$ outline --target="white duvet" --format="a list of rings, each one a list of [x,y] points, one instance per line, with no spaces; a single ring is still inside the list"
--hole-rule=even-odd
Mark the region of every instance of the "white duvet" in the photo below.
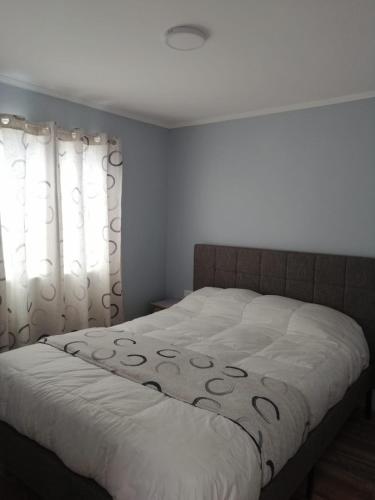
[[[256,449],[249,437],[241,428],[226,418],[167,397],[158,392],[118,376],[47,345],[38,344],[0,355],[0,418],[25,435],[54,451],[70,469],[99,483],[117,500],[257,500],[260,494],[261,480]],[[250,290],[205,288],[190,295],[170,309],[128,322],[113,328],[156,338],[219,358],[233,365],[286,382],[302,392],[308,405],[312,429],[318,424],[328,410],[342,398],[346,390],[358,377],[369,361],[368,348],[361,329],[351,318],[329,308],[276,296],[262,296]]]

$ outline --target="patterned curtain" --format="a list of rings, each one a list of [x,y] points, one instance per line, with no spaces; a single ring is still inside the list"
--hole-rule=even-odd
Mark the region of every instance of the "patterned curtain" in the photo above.
[[[7,315],[6,290],[5,270],[4,265],[3,255],[2,248],[2,243],[1,230],[0,233],[0,352],[8,349],[10,341],[8,333]],[[1,218],[0,221],[1,224]]]
[[[34,124],[10,115],[0,115],[0,216],[1,224],[0,247],[0,351],[34,342],[43,335],[61,333],[93,326],[108,326],[123,321],[121,271],[121,215],[122,157],[119,142],[102,134],[90,136],[79,130],[67,131],[58,129],[54,123]]]

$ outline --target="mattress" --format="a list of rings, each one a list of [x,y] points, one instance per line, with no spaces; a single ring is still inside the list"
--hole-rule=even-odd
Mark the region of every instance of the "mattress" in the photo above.
[[[92,478],[107,490],[115,500],[178,499],[257,500],[262,486],[262,478],[255,446],[240,427],[228,419],[209,411],[186,404],[47,345],[37,344],[0,355],[0,419],[57,454],[67,467],[81,475]],[[302,393],[308,409],[311,430],[319,423],[329,409],[341,399],[369,362],[368,348],[362,330],[355,321],[343,314],[326,307],[276,296],[262,296],[250,290],[202,288],[169,309],[125,323],[115,328],[146,339],[150,337],[217,358],[228,364],[286,383]],[[286,443],[290,442],[290,456],[294,453],[294,437],[290,429],[286,429],[283,438]]]

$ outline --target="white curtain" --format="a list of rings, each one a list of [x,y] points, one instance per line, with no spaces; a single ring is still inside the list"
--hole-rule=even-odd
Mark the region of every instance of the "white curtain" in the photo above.
[[[61,333],[94,326],[108,326],[123,321],[121,271],[121,217],[122,155],[118,141],[103,134],[89,136],[79,130],[69,131],[58,129],[54,123],[34,124],[10,115],[0,115],[0,219],[1,223],[0,246],[0,351],[34,342],[43,335]]]

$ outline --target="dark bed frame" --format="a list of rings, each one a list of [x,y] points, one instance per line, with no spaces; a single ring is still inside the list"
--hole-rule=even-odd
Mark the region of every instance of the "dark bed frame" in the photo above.
[[[341,311],[356,319],[363,329],[370,348],[371,360],[375,358],[375,258],[369,258],[235,247],[200,244],[195,246],[194,259],[194,289],[210,286],[226,288],[246,288],[265,294],[274,294],[329,306]],[[49,500],[111,500],[110,495],[94,481],[73,473],[52,453],[31,440],[21,435],[5,423],[0,422],[0,471],[14,477],[34,493],[36,499]],[[355,408],[367,396],[367,413],[371,413],[371,390],[374,385],[374,367],[372,363],[348,390],[343,399],[329,411],[323,420],[310,434],[305,443],[268,485],[262,491],[260,500],[288,500],[303,480],[310,472],[327,447],[333,440]]]

